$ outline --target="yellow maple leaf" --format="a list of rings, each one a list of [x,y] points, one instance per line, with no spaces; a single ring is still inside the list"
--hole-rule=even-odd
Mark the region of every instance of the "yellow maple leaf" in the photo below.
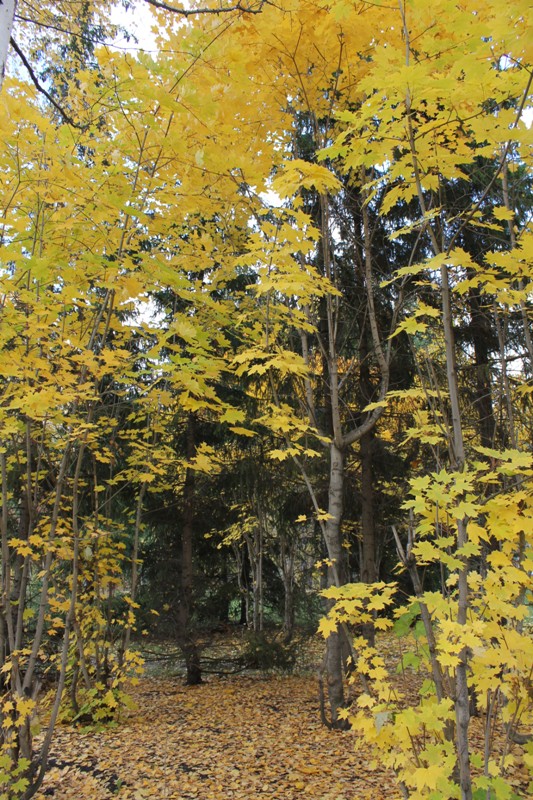
[[[319,621],[318,631],[324,638],[328,638],[330,634],[337,632],[337,622],[330,617],[324,617]]]
[[[295,159],[285,165],[284,170],[272,181],[272,189],[281,196],[287,197],[297,193],[301,189],[314,189],[321,193],[335,193],[340,189],[342,184],[332,172],[325,167],[299,159]]]

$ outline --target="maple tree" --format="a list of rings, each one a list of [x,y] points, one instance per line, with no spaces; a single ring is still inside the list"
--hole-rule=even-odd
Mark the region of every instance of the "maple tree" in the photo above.
[[[130,320],[134,297],[161,284],[166,264],[171,264],[174,239],[179,240],[178,228],[169,240],[167,228],[149,231],[161,239],[158,251],[162,266],[152,280],[143,268],[143,256],[153,264],[154,248],[143,250],[151,201],[156,192],[159,209],[165,204],[165,190],[174,196],[174,171],[171,141],[163,163],[163,172],[155,179],[163,156],[157,133],[151,143],[144,110],[126,117],[138,102],[123,84],[121,98],[102,97],[97,87],[93,106],[88,99],[91,70],[75,79],[83,87],[83,97],[73,92],[69,102],[85,117],[83,134],[57,127],[34,105],[28,85],[14,80],[3,95],[4,127],[11,132],[3,140],[3,246],[10,252],[3,278],[4,345],[7,355],[3,370],[3,471],[2,471],[4,673],[8,676],[3,708],[3,742],[9,763],[13,763],[10,791],[30,797],[42,778],[50,736],[45,737],[40,754],[33,755],[30,731],[34,700],[25,697],[39,691],[38,673],[47,667],[45,634],[64,637],[59,656],[50,662],[59,675],[49,730],[52,732],[67,681],[75,713],[99,712],[92,699],[98,696],[111,711],[116,705],[121,670],[132,665],[126,649],[119,650],[116,673],[111,661],[109,636],[119,622],[112,609],[114,589],[120,584],[120,526],[115,520],[114,487],[123,481],[139,486],[138,513],[146,486],[162,473],[161,452],[135,441],[137,412],[129,419],[122,412],[135,384],[157,410],[162,401],[163,387],[143,377],[139,354],[133,345],[139,333]],[[157,345],[142,353],[142,359],[158,359],[177,336],[191,344],[193,352],[188,358],[171,356],[160,363],[182,409],[209,408],[214,415],[222,408],[208,384],[218,375],[221,363],[211,351],[208,330],[188,322],[186,314],[173,316],[171,331],[152,331]],[[188,272],[166,268],[170,284],[187,304],[202,282]],[[130,69],[120,57],[102,58],[99,66],[116,80],[116,70]],[[133,597],[124,609],[126,643],[131,629]],[[76,687],[78,675],[83,676],[89,701],[78,701]],[[114,467],[123,450],[129,463],[120,475]],[[35,584],[41,597],[36,609],[27,606]],[[215,305],[211,315],[213,336],[219,340]],[[28,109],[20,119],[14,111],[24,99]],[[184,129],[173,139],[180,149],[184,144]],[[194,465],[210,463],[205,454],[199,453]],[[139,413],[150,416],[150,406],[141,401]],[[124,139],[116,133],[125,125],[129,133]],[[163,113],[158,99],[146,99]],[[135,78],[125,76],[132,89]]]
[[[434,473],[413,479],[406,507],[410,512],[407,547],[396,536],[401,561],[411,575],[428,646],[428,665],[435,694],[421,701],[419,708],[401,712],[386,680],[386,669],[363,642],[361,664],[374,664],[366,673],[375,681],[377,696],[362,696],[359,705],[372,710],[358,712],[353,724],[374,741],[396,770],[407,795],[418,798],[426,795],[472,797],[475,792],[505,792],[499,770],[490,753],[490,720],[499,712],[508,723],[530,713],[529,702],[516,695],[516,685],[526,680],[520,660],[499,674],[486,669],[493,659],[509,664],[501,649],[506,650],[508,637],[516,635],[516,653],[530,653],[531,641],[521,626],[526,610],[522,602],[530,574],[527,541],[530,495],[524,491],[524,479],[531,474],[529,455],[519,453],[524,440],[513,436],[513,450],[501,451],[467,444],[459,385],[454,323],[463,296],[474,286],[489,307],[495,303],[499,315],[508,314],[514,302],[524,320],[524,374],[531,372],[523,278],[530,231],[514,229],[515,217],[504,185],[504,199],[483,216],[479,207],[501,172],[507,171],[510,151],[518,163],[528,161],[522,145],[520,118],[532,79],[526,68],[527,17],[511,15],[497,2],[478,15],[459,9],[455,17],[446,5],[446,23],[432,31],[435,8],[427,14],[421,6],[399,4],[404,48],[377,47],[368,79],[359,84],[365,100],[357,111],[346,113],[347,129],[326,154],[342,156],[346,169],[357,171],[381,165],[378,178],[389,186],[380,213],[417,197],[420,216],[392,235],[403,235],[414,228],[420,231],[420,245],[429,251],[416,267],[417,251],[413,250],[412,263],[397,275],[416,273],[438,283],[442,299],[439,330],[420,320],[437,314],[423,302],[401,327],[412,334],[421,331],[442,342],[449,408],[436,406],[442,428],[434,442],[441,440],[448,450],[448,464],[439,464]],[[462,177],[465,167],[483,157],[495,158],[499,164],[489,183],[461,214],[446,204],[445,182]],[[461,232],[473,225],[499,230],[509,222],[506,252],[488,247],[478,263],[457,244]],[[339,599],[339,614],[359,618],[388,604],[384,585],[378,599],[372,592],[362,604],[360,586],[331,593]],[[480,776],[472,776],[472,764],[477,761],[469,734],[471,690],[486,707],[487,724]],[[418,567],[437,562],[447,566],[441,594],[423,590]],[[498,530],[492,511],[502,503],[513,510],[514,532]],[[471,70],[482,73],[484,93],[476,102],[465,81]],[[493,586],[507,584],[509,615],[494,601]],[[381,68],[394,76],[384,92],[375,91]],[[481,554],[483,541],[491,546],[480,574],[474,560]],[[430,732],[430,718],[437,723],[429,744],[419,744],[418,735]],[[455,36],[460,37],[462,58],[457,57]],[[491,465],[479,461],[478,452],[491,458]],[[365,722],[381,720],[372,733]],[[505,264],[506,276],[498,270],[497,264]]]
[[[267,63],[277,90],[271,102],[282,111],[273,135],[287,140],[285,155],[271,184],[292,211],[294,224],[318,237],[319,244],[298,253],[296,263],[315,274],[310,294],[301,274],[295,273],[293,264],[268,267],[268,281],[261,280],[257,292],[266,296],[263,350],[256,343],[237,357],[243,371],[247,360],[248,374],[257,374],[272,391],[271,406],[261,419],[283,443],[270,454],[275,459],[294,458],[311,495],[315,514],[327,544],[329,583],[340,585],[347,580],[348,560],[342,524],[348,452],[360,440],[365,480],[361,572],[369,581],[375,577],[376,548],[372,516],[371,475],[372,431],[384,409],[381,400],[389,387],[396,343],[384,341],[395,325],[395,304],[383,291],[379,305],[376,296],[377,275],[383,275],[388,260],[396,257],[378,218],[368,210],[366,191],[316,162],[316,151],[336,133],[338,111],[357,102],[357,75],[369,66],[359,58],[357,33],[352,40],[332,10],[310,2],[288,7],[283,21],[270,28],[265,17],[250,24],[264,70]],[[349,642],[333,636],[328,639],[327,671],[332,724],[343,724],[336,713],[343,704],[343,664]],[[321,496],[310,478],[313,459],[323,458],[329,471],[327,497]],[[375,24],[366,15],[368,8],[360,6],[361,33]],[[358,303],[358,330],[353,327],[353,304]],[[356,379],[361,400],[358,408],[354,400]],[[294,381],[290,390],[283,388],[289,378]],[[337,225],[342,231],[342,237],[336,236]],[[262,366],[252,363],[262,358]],[[301,33],[295,40],[295,28]]]

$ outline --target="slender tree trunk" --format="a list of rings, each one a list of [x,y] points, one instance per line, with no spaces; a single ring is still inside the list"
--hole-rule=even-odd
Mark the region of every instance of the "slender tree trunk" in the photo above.
[[[264,538],[262,525],[260,523],[258,531],[258,545],[259,553],[258,551],[257,588],[258,618],[258,626],[259,632],[263,630],[264,613],[263,592],[263,542]]]
[[[361,468],[361,533],[362,537],[361,556],[361,582],[366,583],[373,583],[377,580],[376,567],[376,549],[374,515],[373,466],[373,431],[369,431],[361,437],[360,444]],[[370,645],[374,647],[375,639],[375,630],[373,622],[369,622],[362,625],[362,631],[363,635]]]
[[[187,467],[183,495],[183,505],[181,543],[181,586],[178,619],[179,628],[178,635],[179,643],[185,659],[187,685],[196,685],[202,682],[200,659],[198,648],[190,629],[190,622],[193,609],[194,576],[193,571],[193,547],[195,496],[195,479],[193,470]],[[186,451],[188,459],[192,459],[196,453],[194,415],[190,414],[188,418],[186,436]]]
[[[285,534],[280,533],[280,562],[279,569],[284,588],[284,616],[283,629],[285,642],[289,642],[292,639],[294,624],[294,544]]]
[[[376,567],[376,556],[374,514],[373,491],[373,435],[371,431],[361,437],[360,445],[361,465],[361,496],[362,508],[361,512],[362,532],[362,551],[361,580],[365,583],[372,583],[377,580]]]
[[[460,472],[464,469],[465,453],[457,376],[450,286],[447,267],[443,264],[441,271],[443,321],[446,352],[446,362],[448,386],[451,407],[452,425],[452,435],[450,443],[450,459],[452,468]],[[472,800],[472,784],[469,745],[470,701],[467,682],[468,662],[468,653],[465,647],[460,654],[460,660],[455,672],[455,705],[457,761],[461,794],[461,800]],[[462,555],[462,565],[458,572],[458,599],[457,622],[462,626],[466,626],[469,593],[468,580],[468,559]],[[457,548],[460,552],[468,543],[467,522],[465,518],[456,519],[457,529]]]
[[[323,533],[330,563],[328,570],[328,585],[341,586],[348,578],[346,551],[342,546],[341,522],[343,509],[344,469],[344,455],[346,450],[374,427],[381,413],[380,408],[367,415],[363,422],[347,431],[343,431],[343,417],[339,371],[340,356],[337,343],[338,331],[338,307],[332,294],[324,298],[321,308],[319,334],[322,341],[322,349],[326,418],[326,433],[331,437],[328,512],[329,517],[323,529]],[[350,655],[346,634],[342,632],[328,636],[325,662],[328,675],[329,702],[332,725],[339,728],[345,727],[344,722],[338,718],[338,709],[344,706],[344,678],[345,668],[344,657]],[[363,204],[364,239],[365,243],[364,264],[368,319],[374,354],[379,366],[381,381],[378,397],[383,398],[388,388],[389,374],[388,355],[383,350],[380,339],[373,292],[370,224],[366,208]],[[335,265],[331,258],[332,244],[328,216],[328,196],[320,195],[320,226],[322,238],[321,250],[324,274],[335,283]]]
[[[255,528],[252,536],[245,534],[245,539],[247,548],[248,560],[250,565],[252,588],[252,627],[255,632],[262,630],[263,613],[262,612],[262,569],[263,565],[262,550],[262,526],[260,522]]]
[[[362,434],[359,441],[361,465],[361,550],[360,579],[363,583],[373,583],[377,580],[376,565],[376,536],[374,516],[374,490],[373,486],[374,476],[373,462],[374,428],[372,427]],[[372,332],[368,329],[374,319],[374,340],[376,344],[379,340],[375,316],[376,314],[373,299],[371,251],[371,235],[368,211],[365,206],[362,216],[365,247],[365,271],[361,278],[361,291],[365,291],[365,284],[368,294],[367,306],[359,310],[359,324],[361,331],[359,381],[358,389],[360,406],[363,408],[375,399],[376,389],[371,378],[370,365],[372,338]],[[375,629],[373,621],[362,624],[362,634],[372,647],[375,643]],[[384,360],[382,357],[382,374],[386,372]],[[368,310],[371,314],[367,322]]]
[[[11,34],[14,22],[17,0],[0,0],[0,90],[2,88],[10,42]]]
[[[236,563],[238,587],[240,594],[240,608],[239,625],[248,625],[248,609],[249,581],[248,570],[246,561],[247,555],[247,547],[242,548],[234,544],[233,549]]]
[[[287,644],[291,641],[294,630],[294,592],[293,577],[286,575],[284,579],[284,617],[283,626],[284,640]]]
[[[132,602],[135,602],[137,589],[138,577],[138,568],[139,546],[142,522],[143,502],[146,492],[148,484],[144,481],[140,488],[137,500],[134,534],[133,550],[131,561],[131,580],[130,595]],[[129,648],[133,624],[129,621],[123,635],[118,655],[118,664],[122,668],[125,654]]]
[[[489,312],[481,307],[479,296],[472,293],[469,298],[469,306],[471,317],[471,323],[470,327],[474,346],[476,387],[475,394],[475,403],[478,414],[480,440],[483,447],[489,448],[494,447],[496,426],[492,398],[492,387],[489,362],[490,354],[489,338],[494,327],[494,320],[488,317]]]
[[[346,580],[346,557],[341,538],[341,523],[343,508],[344,468],[344,459],[343,452],[332,442],[330,446],[330,471],[328,513],[329,517],[326,523],[324,535],[328,554],[329,563],[327,576],[328,586],[341,586]],[[331,720],[333,727],[341,728],[345,727],[344,721],[339,719],[338,710],[345,706],[344,685],[343,642],[341,633],[331,633],[327,640],[326,661],[328,692]]]
[[[483,307],[479,294],[472,291],[468,298],[468,304],[471,317],[470,327],[474,348],[475,364],[475,404],[478,415],[479,436],[481,445],[486,448],[494,448],[497,428],[494,414],[493,395],[490,364],[491,340],[494,335],[493,330],[497,323],[492,309]],[[485,576],[487,572],[487,558],[490,553],[499,548],[499,542],[492,537],[487,541],[483,540],[481,548],[480,567],[481,574]],[[480,457],[490,461],[490,457],[481,455]]]

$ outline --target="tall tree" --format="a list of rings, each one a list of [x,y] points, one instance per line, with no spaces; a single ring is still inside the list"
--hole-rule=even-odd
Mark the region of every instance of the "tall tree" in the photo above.
[[[520,240],[511,237],[511,248],[503,255],[500,243],[485,252],[481,266],[460,246],[460,238],[470,229],[480,225],[488,231],[501,230],[506,219],[514,220],[514,211],[505,204],[493,205],[489,219],[480,212],[496,181],[501,181],[510,150],[515,146],[526,161],[520,118],[531,84],[527,41],[528,19],[498,3],[488,4],[479,15],[444,5],[430,10],[415,2],[399,4],[398,14],[404,47],[378,46],[373,52],[373,67],[360,86],[366,97],[337,145],[327,153],[345,156],[345,169],[366,170],[376,163],[385,164],[383,178],[388,187],[380,211],[385,217],[391,208],[416,198],[419,208],[419,217],[393,234],[402,237],[410,230],[419,231],[420,250],[413,250],[411,264],[397,274],[419,274],[438,283],[441,298],[438,337],[446,379],[446,401],[440,404],[441,438],[447,448],[447,460],[432,477],[426,476],[412,482],[413,499],[406,505],[422,517],[410,521],[407,548],[397,539],[403,565],[409,570],[425,626],[436,695],[435,713],[441,713],[443,740],[454,743],[454,757],[447,768],[448,791],[470,800],[476,785],[490,787],[489,744],[484,753],[486,785],[473,777],[471,759],[469,683],[481,682],[480,667],[468,644],[473,606],[478,610],[481,627],[507,625],[503,617],[487,615],[477,604],[478,582],[472,556],[480,553],[480,539],[489,539],[491,503],[486,494],[485,467],[479,467],[468,439],[458,370],[461,362],[457,346],[456,320],[465,314],[463,297],[470,295],[470,312],[474,308],[472,288],[490,308],[490,293],[498,284],[496,305],[515,304],[524,322],[522,343],[525,365],[529,360],[528,304],[522,290],[530,277],[522,255],[530,249],[528,230],[520,230]],[[458,217],[446,193],[445,181],[458,182],[479,158],[487,156],[497,162],[482,190],[470,197],[466,207]],[[422,587],[417,566],[440,560],[450,569],[442,608],[435,609]],[[415,315],[401,324],[409,332],[431,330],[422,320],[435,318],[435,309],[419,301]],[[499,556],[489,559],[490,573],[481,593],[492,591],[494,572],[512,566],[501,554],[506,548],[499,532]],[[519,452],[499,455],[502,460],[513,460],[517,495],[510,503],[520,502],[524,460]],[[526,578],[523,548],[516,528],[510,535],[509,548],[520,554],[521,585]],[[447,627],[442,637],[431,623],[430,610],[439,615],[447,614],[455,633]],[[421,791],[404,768],[400,772],[406,793]],[[483,91],[474,97],[467,76],[479,75]],[[510,285],[497,268],[504,263],[513,275]],[[484,454],[498,459],[497,450],[482,448]],[[515,587],[514,602],[520,605],[521,589]],[[510,702],[513,690],[501,687]],[[517,626],[523,610],[512,616]],[[443,551],[452,544],[452,559]],[[378,188],[367,183],[367,189],[375,194]],[[514,284],[513,300],[506,294]],[[474,357],[485,358],[478,347]]]
[[[303,227],[306,213],[309,230],[315,229],[319,240],[316,250],[294,257],[291,279],[273,269],[268,272],[268,285],[261,281],[260,292],[271,286],[265,318],[267,348],[275,346],[274,306],[278,299],[287,304],[286,321],[298,332],[292,344],[303,361],[306,370],[299,379],[302,386],[302,411],[307,404],[307,422],[323,442],[327,442],[328,498],[322,511],[302,461],[298,462],[313,496],[328,553],[330,585],[341,585],[348,580],[347,552],[343,544],[342,523],[347,451],[364,437],[363,448],[369,441],[370,433],[382,413],[382,401],[389,387],[391,346],[384,343],[395,317],[390,309],[387,323],[378,313],[376,287],[380,266],[374,243],[382,238],[376,232],[376,219],[369,209],[366,191],[362,191],[361,177],[340,180],[332,171],[316,163],[316,151],[328,143],[336,130],[338,112],[358,102],[357,80],[364,74],[369,64],[357,54],[368,46],[370,19],[365,3],[357,7],[359,29],[348,33],[328,8],[305,2],[292,5],[271,30],[268,22],[277,18],[265,12],[259,25],[249,24],[263,49],[262,62],[274,75],[274,64],[284,64],[273,79],[273,102],[279,104],[282,115],[275,135],[286,138],[294,158],[287,157],[280,166],[272,187],[295,208],[294,216]],[[337,710],[344,705],[343,674],[343,651],[342,636],[328,638],[327,671],[332,725],[341,724]],[[369,461],[366,457],[364,564],[370,578],[374,573],[373,536],[368,485]],[[357,219],[351,226],[351,247],[343,249],[337,240],[335,208],[344,204]],[[347,273],[351,273],[350,282],[359,284],[364,303],[359,296],[361,328],[350,328],[347,315],[351,313],[346,299]],[[307,299],[298,288],[298,264],[321,278],[315,281],[315,297],[321,293],[321,300]],[[352,375],[366,375],[366,391],[372,395],[358,410],[353,407]],[[369,389],[369,373],[375,373],[375,388]],[[387,26],[387,10],[380,17],[380,25]],[[274,403],[281,408],[278,390],[274,389]],[[285,453],[297,458],[297,452],[289,446]],[[310,370],[316,369],[316,383]],[[282,341],[286,331],[281,326]],[[358,347],[357,338],[365,344]]]

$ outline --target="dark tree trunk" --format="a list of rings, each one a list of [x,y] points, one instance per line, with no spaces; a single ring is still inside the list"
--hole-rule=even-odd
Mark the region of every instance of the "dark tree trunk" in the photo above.
[[[373,583],[377,580],[376,561],[376,535],[374,515],[374,471],[373,466],[375,433],[373,428],[361,436],[359,444],[360,448],[361,470],[361,549],[360,580],[364,583]],[[364,316],[360,321],[362,332],[360,347],[359,399],[362,409],[375,399],[375,388],[372,381],[369,367],[370,349],[370,339]],[[372,647],[375,643],[375,629],[373,621],[362,624],[362,634]],[[365,315],[367,309],[362,309]]]
[[[325,540],[330,564],[328,568],[327,580],[328,586],[340,586],[345,583],[347,578],[346,551],[342,546],[341,523],[343,508],[344,468],[344,457],[342,452],[333,442],[330,446],[330,470],[328,511],[329,515],[325,528]],[[333,633],[328,636],[325,662],[327,671],[328,697],[332,727],[342,729],[346,727],[345,721],[339,718],[338,711],[345,706],[344,683],[345,671],[343,633]]]
[[[247,609],[247,601],[245,595],[241,595],[240,602],[240,610],[239,625],[246,626],[248,621],[247,616],[248,618]]]
[[[475,405],[478,413],[480,441],[483,447],[494,448],[496,427],[492,399],[492,388],[490,372],[490,355],[492,350],[491,341],[494,337],[492,321],[485,310],[481,308],[479,295],[471,294],[469,298],[471,317],[470,329],[474,347],[475,361]]]
[[[376,549],[374,515],[373,468],[373,445],[374,435],[372,430],[362,436],[360,442],[361,470],[361,579],[362,583],[373,583],[377,580],[376,567]],[[373,622],[363,623],[362,634],[372,647],[375,643],[375,630]]]
[[[496,428],[492,398],[492,389],[490,369],[490,358],[494,336],[494,320],[482,306],[479,295],[471,292],[468,299],[471,317],[470,332],[474,347],[475,365],[475,390],[474,401],[478,416],[478,431],[481,445],[486,448],[491,448],[495,447]],[[480,572],[484,577],[487,572],[487,559],[491,552],[498,550],[500,543],[492,537],[487,541],[483,540],[480,561]],[[480,456],[490,462],[490,457],[481,455]]]
[[[193,470],[187,467],[183,495],[182,530],[181,539],[181,583],[178,616],[178,642],[185,660],[187,685],[196,685],[202,682],[200,659],[198,648],[191,629],[191,618],[193,610],[194,594],[193,549],[195,505],[195,478]],[[190,414],[188,418],[186,436],[186,453],[189,460],[193,458],[196,452],[195,437],[195,422],[194,415]]]

